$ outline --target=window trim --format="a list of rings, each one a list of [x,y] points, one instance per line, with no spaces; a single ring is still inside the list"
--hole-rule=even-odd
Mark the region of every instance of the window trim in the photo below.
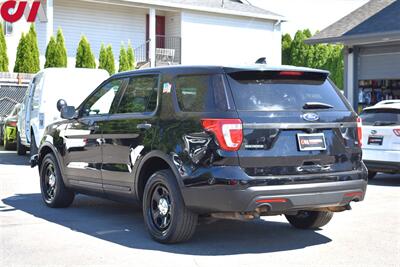
[[[108,117],[111,113],[110,114],[111,109],[114,105],[117,99],[120,99],[121,93],[125,88],[127,83],[126,82],[126,78],[128,78],[124,76],[122,77],[111,77],[100,84],[77,108],[78,112],[78,117],[81,118]],[[121,86],[112,103],[111,102],[110,110],[108,114],[103,114],[87,115],[83,115],[83,109],[87,102],[100,90],[106,85],[116,80],[122,80]]]
[[[145,112],[123,113],[110,113],[109,116],[110,118],[123,117],[129,116],[130,117],[143,118],[154,117],[159,109],[161,96],[160,96],[161,74],[158,72],[150,72],[146,73],[143,73],[125,76],[123,77],[129,80],[138,77],[149,76],[157,76],[158,80],[157,85],[157,96],[156,107],[154,111],[150,112]],[[119,97],[118,103],[116,106],[115,110],[119,110],[118,109],[121,103],[122,99],[125,94],[129,81],[125,85]]]

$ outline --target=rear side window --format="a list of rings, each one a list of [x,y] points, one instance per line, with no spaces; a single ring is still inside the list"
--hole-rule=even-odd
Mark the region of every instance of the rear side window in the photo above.
[[[325,76],[312,73],[305,75],[295,72],[293,78],[290,73],[287,75],[279,75],[279,72],[244,71],[228,74],[228,80],[233,92],[234,100],[238,110],[245,111],[295,111],[302,110],[306,103],[317,102],[327,104],[333,107],[331,110],[341,111],[348,110],[346,105],[333,86]],[[300,76],[296,77],[297,73]]]
[[[147,75],[145,76],[136,76],[131,78],[127,86],[116,113],[136,113],[151,112],[155,111],[157,105],[158,85],[159,75]]]
[[[400,125],[400,110],[398,109],[370,109],[362,112],[360,115],[361,116],[363,125],[374,125],[379,126],[379,125],[383,126],[388,125]]]
[[[175,86],[179,107],[184,112],[194,112],[217,111],[226,111],[228,108],[226,93],[225,83],[223,75],[216,74],[214,75],[199,75],[179,76],[176,80]]]

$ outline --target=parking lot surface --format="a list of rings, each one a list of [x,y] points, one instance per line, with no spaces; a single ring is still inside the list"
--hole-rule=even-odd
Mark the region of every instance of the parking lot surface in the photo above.
[[[335,214],[333,220],[321,230],[315,231],[294,229],[288,224],[283,216],[267,217],[253,222],[221,221],[211,224],[203,224],[198,226],[196,234],[190,242],[176,245],[161,245],[150,239],[144,226],[141,209],[133,206],[81,195],[77,196],[72,206],[66,209],[51,209],[46,207],[41,200],[37,168],[31,169],[28,164],[28,156],[18,157],[15,152],[4,151],[0,148],[0,266],[175,266],[284,266],[288,265],[301,266],[400,266],[400,175],[380,175],[369,183],[365,202],[351,204],[354,210]]]

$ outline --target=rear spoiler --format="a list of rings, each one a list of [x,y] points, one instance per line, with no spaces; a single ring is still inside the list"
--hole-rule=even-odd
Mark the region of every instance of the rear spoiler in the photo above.
[[[269,70],[233,70],[227,74],[237,81],[243,81],[266,80],[297,80],[318,81],[323,82],[328,78],[329,72],[310,71],[286,70],[280,70],[282,71],[276,70],[271,71]]]

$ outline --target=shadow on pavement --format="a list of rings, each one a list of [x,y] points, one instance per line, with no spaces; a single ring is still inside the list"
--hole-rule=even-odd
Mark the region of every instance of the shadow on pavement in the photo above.
[[[292,250],[328,243],[332,240],[314,231],[298,230],[291,227],[288,223],[270,222],[259,220],[250,222],[228,221],[221,221],[211,224],[203,224],[199,225],[193,239],[187,243],[174,245],[163,245],[151,240],[145,228],[141,210],[137,207],[85,196],[78,195],[71,207],[66,209],[53,209],[46,207],[42,201],[40,194],[22,194],[7,198],[1,200],[11,208],[26,212],[37,217],[69,228],[76,231],[121,245],[132,248],[163,251],[172,253],[192,255],[229,255],[253,253],[265,253]]]
[[[16,152],[17,151],[8,151],[4,150],[4,147],[1,147],[0,150],[0,165],[20,165],[18,166],[25,165],[29,165],[29,153],[25,156],[18,156]]]
[[[400,186],[400,174],[378,174],[375,178],[371,180],[371,178],[368,182],[369,185],[386,186],[393,186],[397,187]]]

